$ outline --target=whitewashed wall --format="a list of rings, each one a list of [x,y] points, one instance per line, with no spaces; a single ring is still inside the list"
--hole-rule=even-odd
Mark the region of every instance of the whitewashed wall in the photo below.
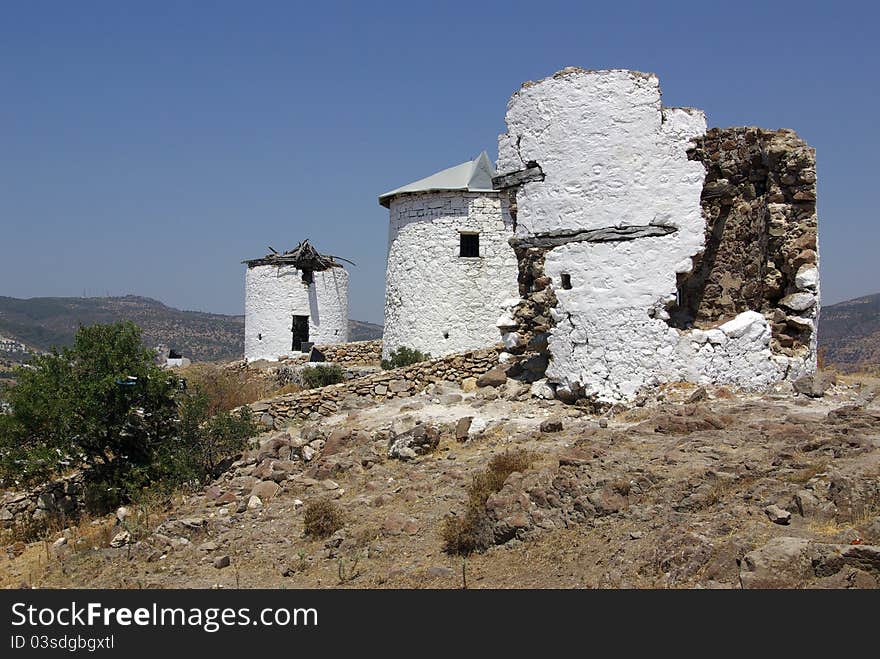
[[[517,261],[508,240],[513,234],[512,224],[503,218],[498,193],[436,192],[404,195],[394,198],[390,205],[389,244],[386,283],[383,356],[402,346],[418,349],[436,356],[488,346],[500,341],[495,323],[502,310],[502,301],[517,296]],[[480,232],[480,256],[476,258],[459,258],[460,232]]]
[[[307,286],[302,280],[302,272],[291,266],[261,265],[247,268],[245,304],[245,357],[248,362],[263,359],[275,361],[282,356],[292,354],[292,315],[309,315],[309,341],[319,344],[341,343],[348,341],[348,273],[341,267],[313,273],[314,283]]]
[[[521,170],[529,160],[539,163],[546,180],[526,184],[518,190],[517,237],[630,225],[667,225],[678,230],[666,236],[607,243],[573,242],[550,250],[545,257],[545,273],[551,277],[559,305],[552,311],[556,325],[548,342],[552,358],[547,374],[550,381],[609,402],[630,398],[642,387],[666,381],[722,382],[759,387],[806,370],[809,365],[773,355],[769,349],[770,327],[762,315],[748,311],[713,332],[679,331],[665,323],[665,304],[676,299],[676,273],[690,271],[692,257],[704,247],[705,222],[699,205],[705,174],[704,165],[686,158],[691,139],[704,133],[707,125],[702,111],[662,108],[658,77],[629,71],[590,72],[574,69],[524,87],[510,99],[506,119],[509,132],[499,137],[498,174]],[[572,289],[561,289],[561,274],[570,274]]]

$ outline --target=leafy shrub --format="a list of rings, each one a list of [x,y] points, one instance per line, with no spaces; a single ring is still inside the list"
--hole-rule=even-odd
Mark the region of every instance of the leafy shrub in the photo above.
[[[390,358],[381,361],[381,365],[382,369],[387,370],[403,367],[431,359],[430,353],[424,353],[418,350],[403,346],[393,351],[389,355]]]
[[[210,416],[211,402],[209,395],[197,390],[189,392],[180,400],[180,443],[174,455],[170,456],[169,464],[175,473],[169,474],[167,478],[172,481],[185,482],[194,478],[200,481],[217,475],[217,471],[224,459],[242,451],[247,446],[247,439],[258,432],[251,410],[246,406],[235,412],[224,411]]]
[[[73,346],[36,357],[31,365],[16,372],[18,383],[7,392],[11,413],[0,416],[0,485],[22,486],[56,477],[78,468],[83,472],[85,509],[102,514],[148,490],[168,491],[187,483],[197,484],[215,475],[223,459],[241,450],[247,438],[257,433],[249,408],[233,414],[223,409],[217,413],[218,399],[199,385],[182,394],[178,377],[154,365],[152,352],[143,347],[139,328],[130,322],[79,328]]]
[[[140,331],[132,322],[80,327],[75,337],[73,346],[35,357],[30,365],[16,370],[17,384],[5,394],[12,413],[0,417],[0,474],[5,482],[16,481],[23,484],[46,479],[76,468],[83,468],[100,477],[108,473],[119,479],[126,471],[134,475],[153,464],[158,453],[176,438],[176,395],[179,384],[175,376],[158,368],[153,362],[153,353],[142,345]]]
[[[302,377],[303,385],[307,388],[317,388],[339,383],[344,380],[344,372],[340,365],[318,365],[304,368],[302,372]]]
[[[530,452],[518,449],[493,456],[484,471],[475,475],[468,489],[468,502],[463,516],[448,516],[444,519],[440,533],[444,546],[444,551],[451,554],[468,555],[476,551],[483,551],[489,548],[494,541],[491,523],[487,514],[485,504],[491,495],[501,490],[506,479],[514,472],[522,472],[529,468],[536,457]]]
[[[304,528],[307,535],[318,539],[328,537],[341,528],[344,524],[343,516],[337,504],[331,499],[324,497],[309,500],[304,507]]]

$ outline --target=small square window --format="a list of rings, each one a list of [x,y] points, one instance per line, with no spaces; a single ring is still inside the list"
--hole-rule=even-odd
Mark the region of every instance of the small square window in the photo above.
[[[475,233],[460,233],[460,257],[479,257],[479,234]]]
[[[564,273],[561,276],[561,285],[563,289],[568,290],[572,289],[571,277],[570,274]]]

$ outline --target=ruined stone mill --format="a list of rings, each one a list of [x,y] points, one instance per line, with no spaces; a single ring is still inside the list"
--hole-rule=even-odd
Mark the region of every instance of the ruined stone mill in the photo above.
[[[820,306],[815,152],[792,131],[749,127],[709,128],[702,110],[663,106],[658,76],[634,71],[568,68],[540,81],[525,83],[507,102],[506,130],[498,139],[498,161],[493,165],[486,154],[381,194],[378,200],[389,212],[383,355],[403,345],[441,356],[504,343],[499,361],[542,388],[545,395],[571,401],[585,398],[608,404],[633,399],[643,388],[676,381],[733,385],[757,389],[812,373],[816,368],[816,328]],[[315,342],[346,342],[348,274],[334,258],[275,253],[247,262],[246,358],[274,358]]]

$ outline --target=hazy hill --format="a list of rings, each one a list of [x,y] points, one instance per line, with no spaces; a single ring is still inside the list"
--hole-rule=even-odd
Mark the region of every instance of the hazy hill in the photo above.
[[[125,319],[132,320],[143,329],[147,345],[166,344],[197,360],[228,360],[242,358],[244,317],[178,310],[153,299],[130,295],[123,297],[76,298],[39,298],[23,299],[0,297],[0,336],[14,339],[37,349],[45,350],[53,345],[68,345],[80,324],[107,323]],[[826,364],[849,370],[880,365],[880,293],[822,307],[819,329],[820,349]],[[355,341],[381,338],[382,326],[355,320],[349,320],[350,340]]]
[[[154,299],[130,295],[123,297],[76,298],[39,298],[23,299],[0,297],[0,335],[14,339],[40,350],[45,350],[54,345],[69,345],[79,325],[131,320],[143,329],[145,342],[149,347],[163,343],[196,360],[208,361],[237,359],[243,356],[244,317],[180,310],[169,307]],[[359,321],[350,321],[351,340],[365,340],[381,337],[382,326]]]
[[[854,370],[880,366],[880,293],[842,302],[821,308],[819,331],[820,350],[827,365],[833,365],[845,370]]]
[[[380,339],[382,338],[383,326],[365,321],[351,320],[348,321],[349,329],[349,341],[362,341]]]

